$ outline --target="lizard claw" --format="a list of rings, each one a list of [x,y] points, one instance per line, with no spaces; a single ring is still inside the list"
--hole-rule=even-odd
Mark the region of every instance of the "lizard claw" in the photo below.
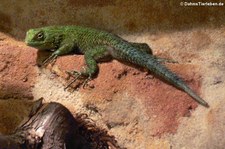
[[[68,84],[64,89],[65,90],[71,86],[79,77],[85,76],[85,73],[84,73],[77,71],[66,71],[70,76],[74,76],[74,79],[70,82]],[[82,87],[85,88],[85,86],[89,83],[87,82],[91,80],[91,76],[89,73],[88,78],[86,78],[82,84]]]
[[[88,81],[92,80],[91,79],[91,75],[89,75],[88,78],[85,79],[82,86],[84,89],[87,84],[88,86]]]
[[[71,86],[80,76],[81,75],[78,75],[69,83],[68,84],[64,89],[65,90]]]
[[[56,60],[57,56],[58,55],[52,54],[51,56],[44,60],[42,64],[43,66],[47,64],[47,63],[51,63]]]
[[[81,75],[83,74],[79,71],[73,70],[75,71],[66,71],[66,73],[70,76],[75,76],[75,77],[79,75]]]

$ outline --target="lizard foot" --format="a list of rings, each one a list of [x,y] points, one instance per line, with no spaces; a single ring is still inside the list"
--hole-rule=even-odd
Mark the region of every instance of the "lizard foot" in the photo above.
[[[86,74],[78,71],[66,71],[69,75],[74,77],[74,79],[69,83],[67,85],[64,89],[65,90],[71,86],[78,78],[87,76]],[[86,78],[82,84],[82,87],[85,88],[85,86],[89,83],[87,82],[91,80],[91,76],[89,73],[87,78]]]
[[[42,66],[44,66],[49,63],[55,62],[55,61],[57,57],[57,55],[53,54],[52,55],[43,61]]]

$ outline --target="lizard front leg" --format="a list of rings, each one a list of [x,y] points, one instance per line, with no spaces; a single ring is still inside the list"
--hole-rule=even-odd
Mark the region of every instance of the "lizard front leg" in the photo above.
[[[73,50],[73,46],[75,45],[71,44],[63,44],[63,45],[59,47],[56,51],[52,53],[50,57],[49,57],[43,61],[42,65],[46,65],[47,63],[51,63],[53,61],[59,56],[64,55],[69,53]]]
[[[91,80],[93,76],[97,73],[98,69],[97,60],[101,59],[105,57],[109,56],[109,52],[107,47],[103,46],[99,46],[95,48],[90,50],[86,51],[84,55],[86,66],[83,71],[77,71],[67,72],[71,75],[75,76],[75,78],[64,88],[66,89],[80,77],[86,77],[85,81],[83,83],[83,87],[87,84],[89,80]]]

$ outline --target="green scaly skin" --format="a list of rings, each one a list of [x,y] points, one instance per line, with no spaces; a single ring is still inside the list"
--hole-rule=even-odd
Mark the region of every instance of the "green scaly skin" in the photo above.
[[[209,107],[208,103],[201,98],[190,88],[186,84],[183,80],[160,63],[161,59],[157,58],[151,54],[151,50],[147,44],[143,43],[131,43],[113,34],[107,32],[94,29],[77,26],[52,26],[40,28],[31,29],[27,32],[25,41],[27,45],[34,47],[40,50],[55,50],[47,61],[63,55],[69,54],[73,52],[84,54],[85,60],[87,66],[82,72],[74,71],[74,75],[80,76],[84,76],[90,79],[98,70],[97,61],[104,58],[111,57],[115,59],[129,62],[146,68],[157,75],[160,76],[178,88],[184,91],[192,97],[196,101],[206,107]]]

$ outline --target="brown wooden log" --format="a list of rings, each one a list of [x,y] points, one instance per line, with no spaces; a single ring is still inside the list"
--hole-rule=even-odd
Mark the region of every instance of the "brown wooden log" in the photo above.
[[[79,115],[74,118],[70,111],[62,105],[58,103],[53,102],[46,104],[42,104],[42,99],[39,99],[34,105],[30,114],[30,118],[16,129],[15,133],[7,136],[0,135],[0,149],[108,149],[110,145],[112,149],[113,148],[119,148],[116,141],[114,137],[108,135],[106,131],[100,129],[84,114]]]

